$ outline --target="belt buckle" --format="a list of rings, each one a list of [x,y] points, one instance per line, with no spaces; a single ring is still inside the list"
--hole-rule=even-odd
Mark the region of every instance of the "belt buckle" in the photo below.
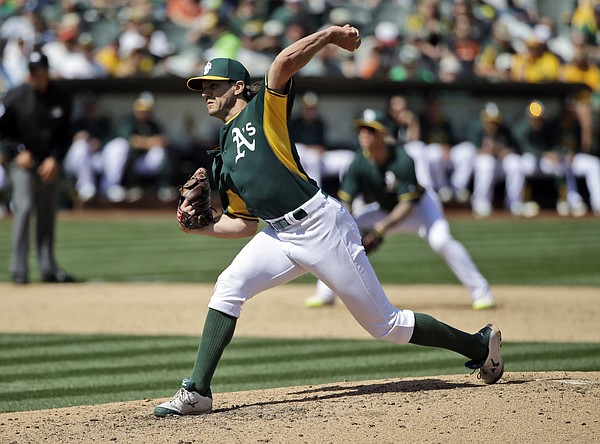
[[[292,215],[297,221],[300,221],[309,215],[307,213],[304,209],[301,208],[299,208],[293,212]]]
[[[282,219],[275,222],[269,223],[270,226],[278,232],[283,230],[289,226],[290,224],[287,220],[283,219]]]

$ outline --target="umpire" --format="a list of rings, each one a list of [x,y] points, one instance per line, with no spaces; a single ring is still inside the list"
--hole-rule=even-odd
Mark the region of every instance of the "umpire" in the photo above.
[[[48,58],[40,52],[31,52],[28,65],[30,74],[26,83],[8,91],[0,108],[0,136],[3,151],[10,164],[10,178],[12,182],[12,199],[14,215],[12,237],[12,251],[10,271],[15,284],[27,284],[29,280],[28,260],[29,246],[29,225],[32,215],[36,213],[36,250],[39,270],[43,282],[75,282],[74,278],[59,268],[54,257],[54,239],[56,212],[58,204],[60,167],[68,149],[71,138],[70,122],[72,109],[72,99],[71,94],[50,80]]]

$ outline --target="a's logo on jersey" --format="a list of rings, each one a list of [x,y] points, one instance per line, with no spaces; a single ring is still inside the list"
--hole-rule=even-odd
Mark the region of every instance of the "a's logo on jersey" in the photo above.
[[[392,193],[396,191],[397,185],[397,179],[395,175],[392,171],[386,171],[384,181],[385,179],[386,191]]]
[[[238,128],[233,128],[232,131],[233,136],[233,140],[236,144],[237,148],[237,154],[235,160],[236,164],[240,158],[245,157],[246,153],[246,149],[251,151],[255,151],[255,141],[253,138],[250,142],[246,137],[252,138],[256,133],[256,129],[253,127],[251,122],[248,122],[242,129]]]
[[[207,75],[210,71],[212,67],[212,65],[210,61],[205,65],[203,73],[203,75]]]

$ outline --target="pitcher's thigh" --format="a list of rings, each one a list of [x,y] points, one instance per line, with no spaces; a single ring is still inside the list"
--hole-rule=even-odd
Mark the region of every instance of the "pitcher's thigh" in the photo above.
[[[282,243],[276,236],[270,226],[255,236],[238,254],[231,263],[221,274],[216,282],[213,295],[210,302],[209,307],[235,317],[239,318],[242,305],[256,294],[288,282],[306,273],[302,268],[288,258],[284,251]]]

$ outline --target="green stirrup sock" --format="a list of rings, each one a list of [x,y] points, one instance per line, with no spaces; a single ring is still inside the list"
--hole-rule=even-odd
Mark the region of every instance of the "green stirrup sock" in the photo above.
[[[197,391],[203,396],[207,396],[212,397],[210,386],[216,368],[224,350],[230,342],[233,336],[237,320],[237,318],[225,314],[213,309],[209,309],[206,319],[195,362],[190,379],[194,381]]]
[[[435,319],[429,315],[421,313],[415,313],[415,325],[413,334],[409,342],[418,345],[436,347],[451,350],[461,354],[475,361],[482,361],[487,357],[488,351],[488,345],[481,334],[470,334],[459,330]]]

